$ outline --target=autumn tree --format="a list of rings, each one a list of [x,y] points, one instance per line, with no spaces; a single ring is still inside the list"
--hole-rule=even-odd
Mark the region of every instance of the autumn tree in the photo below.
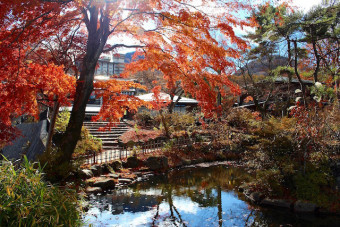
[[[31,56],[35,55],[37,48],[44,38],[48,37],[55,33],[55,30],[60,28],[61,19],[57,16],[63,13],[63,3],[58,5],[50,3],[42,4],[36,1],[24,1],[20,2],[6,1],[0,1],[0,72],[1,76],[0,91],[0,136],[0,144],[8,142],[12,140],[14,131],[12,124],[12,120],[26,114],[32,115],[37,117],[39,113],[39,105],[51,106],[55,100],[63,105],[68,105],[74,90],[75,79],[66,75],[63,67],[48,59],[41,63],[41,58],[38,62]],[[66,14],[64,20],[64,26],[73,26],[73,22],[68,20]],[[32,8],[36,9],[28,13],[27,10]],[[51,17],[55,17],[52,24]]]
[[[16,50],[5,54],[10,58],[2,63],[11,62],[14,74],[19,71],[15,64],[22,55],[23,45],[27,50],[35,43],[39,42],[46,38],[53,36],[66,27],[74,28],[80,24],[80,28],[86,32],[86,45],[79,72],[70,120],[61,147],[63,153],[61,161],[70,161],[74,149],[79,138],[88,99],[96,86],[97,95],[103,93],[108,97],[117,93],[115,86],[125,87],[116,82],[100,83],[94,83],[94,74],[98,59],[102,53],[112,51],[116,52],[121,48],[138,48],[136,54],[144,57],[132,63],[127,68],[130,74],[142,70],[155,69],[163,73],[170,90],[178,80],[184,91],[200,101],[203,110],[207,117],[212,116],[213,111],[220,109],[216,105],[216,97],[219,91],[222,95],[239,93],[239,88],[228,80],[228,76],[231,72],[234,65],[233,59],[239,57],[239,50],[243,50],[248,47],[246,42],[235,35],[234,28],[253,25],[251,21],[245,20],[236,16],[239,11],[246,13],[246,9],[250,9],[245,1],[203,1],[202,5],[196,5],[190,0],[172,1],[161,1],[157,0],[141,1],[112,1],[32,0],[28,1],[1,1],[1,51]],[[116,113],[111,117],[102,109],[98,118],[112,121],[117,119],[120,115],[120,109],[109,109]],[[136,41],[134,45],[117,42],[119,35]],[[108,98],[107,106],[116,103],[121,97],[119,95],[114,98]],[[22,101],[15,104],[20,110],[17,115],[24,113]],[[6,73],[2,81],[8,80],[10,74]],[[40,74],[35,74],[36,79],[40,80]],[[67,95],[57,95],[64,99]],[[6,101],[5,97],[1,97],[1,101]],[[46,78],[47,82],[54,82]],[[8,86],[5,82],[1,86]],[[35,100],[36,95],[30,99]]]
[[[141,71],[136,73],[131,77],[137,79],[138,82],[144,85],[145,85],[148,90],[152,90],[155,86],[155,81],[159,87],[160,85],[161,87],[161,91],[170,95],[170,102],[168,102],[167,109],[169,113],[172,113],[176,105],[180,100],[181,99],[184,92],[180,85],[180,81],[175,81],[173,85],[168,87],[171,87],[171,90],[168,89],[166,85],[167,85],[167,81],[164,79],[164,75],[160,72],[155,70],[148,70],[144,71]]]

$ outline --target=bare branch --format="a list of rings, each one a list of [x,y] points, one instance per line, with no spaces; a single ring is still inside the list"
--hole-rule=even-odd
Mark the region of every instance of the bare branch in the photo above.
[[[120,44],[116,44],[108,48],[103,50],[103,52],[108,52],[113,50],[114,49],[122,47],[127,48],[143,48],[147,46],[139,45],[130,45]]]

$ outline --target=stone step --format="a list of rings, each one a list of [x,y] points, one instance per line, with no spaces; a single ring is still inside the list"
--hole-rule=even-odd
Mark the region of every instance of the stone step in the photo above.
[[[101,133],[110,132],[115,132],[119,133],[123,132],[123,133],[129,130],[127,129],[119,129],[109,130],[103,131],[95,129],[88,129],[88,130],[90,133],[95,132]]]
[[[114,137],[118,137],[122,135],[124,133],[114,133],[110,132],[112,133],[92,133],[90,134],[96,137],[110,137],[110,136]]]
[[[119,136],[115,136],[117,137],[95,137],[101,139],[103,143],[104,142],[112,140],[111,141],[117,140],[118,141],[119,140]]]
[[[116,131],[120,132],[121,131],[127,131],[130,129],[128,128],[112,128],[109,130],[100,130],[97,128],[93,128],[87,127],[85,128],[89,131],[91,131],[96,132],[94,131],[101,132],[105,132]]]
[[[106,124],[91,124],[93,123],[89,124],[85,124],[85,123],[82,125],[87,126],[100,127],[104,127],[108,125]],[[111,125],[111,127],[124,127],[129,125],[126,124],[115,124]]]
[[[88,125],[93,126],[105,126],[109,124],[107,122],[101,123],[103,122],[84,122],[83,125],[86,126],[90,126]],[[112,126],[125,126],[128,124],[124,123],[120,123],[116,122],[118,123],[113,123]]]
[[[118,142],[111,142],[113,143],[108,143],[102,144],[102,148],[105,150],[107,150],[103,148],[112,147],[117,147],[119,145]]]
[[[85,121],[82,123],[87,124],[108,124],[108,122],[98,121]],[[127,124],[124,122],[112,122],[115,124]]]
[[[101,131],[103,130],[93,129],[86,129],[91,133],[96,133],[94,132],[103,133],[107,132],[116,133],[123,133],[129,130],[127,129],[116,129]]]
[[[112,142],[107,142],[102,144],[102,147],[107,147],[118,146],[118,141],[110,141]]]
[[[106,141],[104,142],[108,141],[112,141],[113,139],[110,137],[102,137],[100,138],[103,142]],[[116,140],[114,138],[114,141],[118,141]],[[97,138],[99,138],[98,136]]]
[[[119,140],[118,138],[123,134],[131,128],[125,123],[123,122],[115,122],[112,127],[108,130],[104,131],[100,131],[97,129],[101,128],[105,128],[107,126],[108,122],[84,122],[84,127],[86,127],[90,134],[102,140],[102,146],[103,150],[107,151],[108,150],[116,150],[119,144]]]
[[[102,146],[102,149],[105,150],[114,150],[118,149],[118,144],[116,145],[106,146]]]

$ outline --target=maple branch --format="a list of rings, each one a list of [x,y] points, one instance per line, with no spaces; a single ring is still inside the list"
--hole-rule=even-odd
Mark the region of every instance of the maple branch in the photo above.
[[[122,20],[117,23],[112,29],[110,32],[111,35],[116,29],[119,25],[126,21],[134,15],[136,14],[132,13],[131,14]]]
[[[120,44],[116,44],[108,48],[103,50],[103,52],[108,52],[113,50],[113,49],[122,47],[127,48],[143,48],[147,46],[137,45],[130,45]]]

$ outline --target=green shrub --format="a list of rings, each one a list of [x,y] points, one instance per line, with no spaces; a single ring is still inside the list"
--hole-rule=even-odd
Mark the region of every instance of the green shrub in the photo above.
[[[33,164],[29,163],[26,158],[24,163],[20,168],[16,169],[13,164],[7,161],[2,161],[0,164],[0,202],[0,226],[81,226],[81,217],[80,204],[76,193],[72,190],[58,188],[43,181],[42,176],[41,168],[36,169]]]
[[[97,153],[101,152],[102,148],[102,141],[98,138],[95,137],[91,135],[85,127],[82,127],[80,140],[78,142],[73,155],[73,158],[77,159],[85,156],[90,154]],[[61,111],[59,114],[55,124],[55,129],[56,133],[54,137],[54,141],[55,141],[57,145],[60,144],[64,132],[66,131],[67,125],[69,121],[70,116],[70,112],[66,111]]]
[[[328,185],[329,185],[330,176],[325,175],[325,173],[314,170],[315,171],[310,171],[304,175],[300,173],[293,177],[296,188],[295,194],[298,199],[311,201],[321,205],[329,202],[329,194],[328,196],[323,193],[326,193],[322,191],[322,188]]]

